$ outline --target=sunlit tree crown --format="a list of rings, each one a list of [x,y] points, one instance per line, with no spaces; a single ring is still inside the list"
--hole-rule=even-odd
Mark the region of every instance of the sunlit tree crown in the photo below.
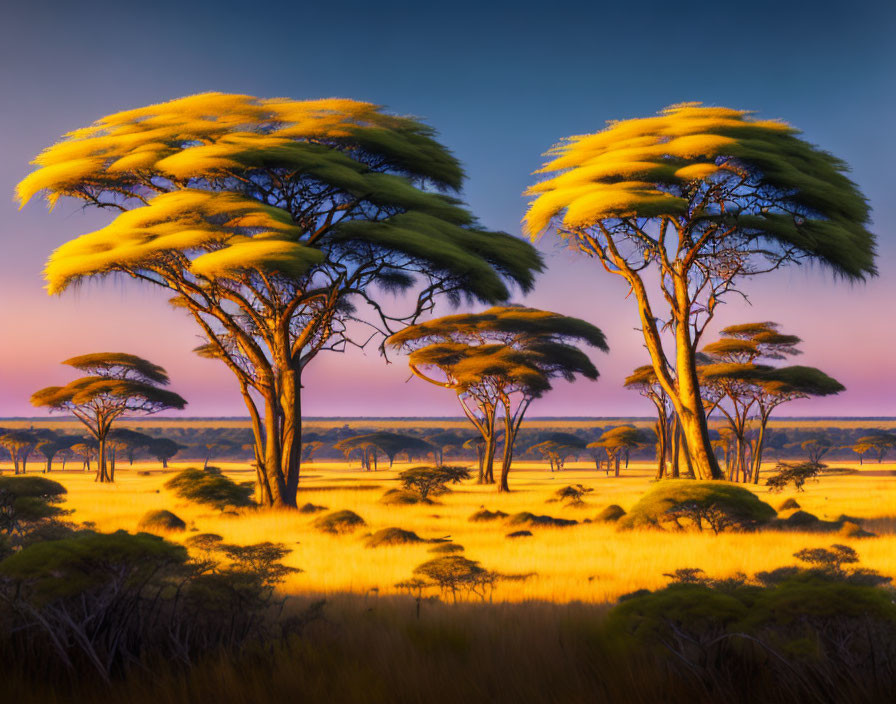
[[[757,119],[748,111],[689,103],[668,107],[657,116],[609,123],[603,131],[569,138],[548,152],[550,159],[539,172],[550,176],[527,190],[533,198],[523,224],[533,238],[556,223],[561,233],[594,227],[597,223],[637,217],[640,227],[655,218],[686,219],[692,228],[736,228],[738,236],[784,248],[792,248],[850,278],[860,279],[874,274],[874,236],[867,230],[870,207],[854,183],[846,176],[847,164],[800,138],[797,130],[781,121]],[[727,194],[718,200],[703,197],[713,185]]]
[[[89,127],[71,132],[35,159],[36,169],[17,186],[17,197],[22,205],[41,192],[51,207],[64,196],[124,211],[106,227],[66,243],[54,253],[44,271],[52,294],[83,278],[117,272],[155,271],[163,259],[201,281],[243,277],[253,273],[301,276],[335,250],[358,248],[380,255],[402,256],[460,280],[458,288],[481,300],[496,301],[508,298],[504,277],[528,290],[542,265],[536,250],[508,234],[483,230],[457,199],[431,189],[458,190],[464,177],[458,161],[434,139],[434,130],[414,119],[387,115],[376,105],[344,99],[300,101],[209,93],[109,115]],[[407,289],[414,279],[397,271],[392,286]],[[335,206],[338,217],[320,215]]]

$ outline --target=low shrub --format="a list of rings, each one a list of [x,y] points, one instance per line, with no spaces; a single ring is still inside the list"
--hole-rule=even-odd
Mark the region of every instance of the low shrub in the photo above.
[[[153,510],[145,513],[141,518],[138,524],[139,529],[147,532],[160,531],[170,532],[177,531],[184,531],[186,528],[186,523],[175,514],[167,510]]]
[[[452,554],[462,552],[464,551],[464,547],[459,544],[451,542],[441,542],[429,548],[427,552],[438,554]]]
[[[298,509],[300,513],[306,514],[310,514],[324,511],[328,510],[326,506],[318,505],[308,502],[306,503]]]
[[[599,513],[597,515],[594,520],[601,522],[616,522],[627,514],[620,506],[614,504],[608,506]]]
[[[388,505],[410,505],[421,504],[433,505],[435,502],[427,498],[422,498],[416,493],[404,489],[395,488],[385,491],[379,502]]]
[[[482,508],[470,516],[468,520],[474,522],[483,522],[492,521],[508,517],[508,514],[499,510],[493,512],[483,508]]]
[[[521,530],[519,531],[515,531],[507,534],[505,538],[511,539],[515,539],[525,537],[533,537],[531,531],[525,530]]]
[[[415,533],[395,527],[389,527],[380,530],[369,536],[365,541],[365,547],[372,548],[395,545],[419,543],[424,541]]]
[[[768,523],[777,516],[775,510],[748,490],[736,485],[715,481],[671,480],[661,482],[645,494],[617,524],[620,529],[649,528],[682,530],[690,527],[700,530],[707,526],[716,533],[728,530],[749,530]]]
[[[366,525],[366,522],[357,514],[349,510],[342,510],[332,512],[315,520],[312,525],[322,532],[333,534],[342,534],[352,532],[358,528]]]
[[[247,507],[254,505],[251,498],[253,491],[251,483],[238,484],[222,474],[217,468],[209,467],[205,469],[189,468],[176,474],[165,483],[165,487],[173,491],[178,497],[198,503],[211,506],[219,510]]]
[[[545,526],[550,527],[565,527],[575,525],[579,522],[575,520],[558,518],[546,515],[537,515],[530,512],[521,512],[509,517],[507,524],[512,525]]]

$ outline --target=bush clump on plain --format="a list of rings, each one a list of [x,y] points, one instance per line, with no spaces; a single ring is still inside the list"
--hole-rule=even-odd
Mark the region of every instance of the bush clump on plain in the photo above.
[[[438,554],[452,554],[462,552],[464,551],[464,547],[459,544],[451,542],[441,542],[428,549],[428,552]]]
[[[456,484],[472,476],[468,467],[440,465],[438,466],[421,466],[407,469],[398,474],[398,478],[401,482],[404,491],[416,496],[421,502],[432,503],[430,497],[443,495],[449,492],[448,484]]]
[[[507,522],[511,526],[520,525],[535,526],[554,527],[565,527],[575,525],[579,522],[575,520],[558,518],[546,515],[537,515],[530,512],[520,512],[510,517]]]
[[[397,527],[390,527],[379,530],[368,537],[365,541],[365,547],[372,548],[387,546],[419,543],[423,541],[415,532],[403,530]]]
[[[468,520],[474,522],[483,522],[492,521],[508,517],[508,514],[499,510],[493,512],[483,508],[482,508],[470,516]]]
[[[218,468],[209,467],[204,470],[196,468],[188,468],[176,474],[165,483],[165,487],[173,491],[178,497],[198,503],[211,506],[219,510],[247,507],[253,505],[252,497],[253,489],[251,483],[244,483],[238,484],[222,474]]]
[[[139,529],[146,532],[163,531],[167,532],[182,531],[186,530],[186,523],[179,517],[175,514],[167,510],[152,510],[145,513],[140,520],[138,524]]]
[[[649,528],[672,530],[692,528],[699,530],[709,529],[716,533],[731,530],[751,530],[768,523],[776,517],[775,509],[741,486],[714,481],[671,480],[659,483],[642,497],[629,512],[616,523],[620,529]]]
[[[322,512],[327,510],[327,507],[322,505],[316,505],[311,502],[306,503],[298,509],[300,513],[307,514]]]
[[[615,522],[620,520],[627,513],[619,506],[614,504],[608,506],[599,513],[597,515],[594,520],[600,522]]]
[[[342,534],[352,532],[358,528],[366,525],[366,522],[357,514],[349,510],[342,510],[332,512],[316,519],[312,525],[322,532],[333,534]]]
[[[793,510],[797,510],[801,509],[801,505],[793,498],[788,498],[779,506],[778,510],[779,512]]]
[[[407,505],[424,504],[431,505],[435,503],[431,500],[421,498],[417,493],[398,488],[393,488],[385,492],[381,498],[380,502],[387,505]]]

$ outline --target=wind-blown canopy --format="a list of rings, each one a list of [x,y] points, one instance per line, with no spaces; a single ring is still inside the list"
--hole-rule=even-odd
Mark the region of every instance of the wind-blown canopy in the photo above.
[[[535,238],[557,220],[560,231],[580,231],[602,223],[634,218],[643,227],[646,221],[663,218],[682,219],[703,230],[735,228],[736,235],[756,244],[795,250],[846,277],[860,280],[875,273],[873,233],[869,232],[869,205],[854,183],[845,175],[849,168],[843,161],[801,139],[797,130],[782,121],[755,119],[749,111],[689,104],[673,105],[654,117],[612,122],[601,132],[569,138],[548,152],[550,159],[539,172],[550,176],[529,188],[527,194],[534,197],[524,221],[525,231]],[[721,202],[701,198],[706,186],[722,185],[728,194]]]

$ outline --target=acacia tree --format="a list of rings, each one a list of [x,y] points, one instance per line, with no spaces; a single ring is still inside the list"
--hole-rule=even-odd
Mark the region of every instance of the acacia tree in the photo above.
[[[799,399],[837,394],[846,389],[841,383],[816,368],[796,365],[772,368],[765,371],[761,377],[757,379],[755,385],[757,404],[759,412],[759,430],[753,455],[752,482],[758,484],[768,421],[775,408],[784,403]]]
[[[146,447],[148,453],[162,463],[162,469],[168,468],[168,461],[176,455],[181,450],[187,447],[182,445],[171,439],[162,437],[163,438],[151,438]]]
[[[871,435],[860,437],[850,448],[860,456],[860,465],[862,464],[863,456],[866,452],[870,452],[876,455],[878,463],[881,463],[886,454],[896,446],[896,435],[889,433],[879,433]]]
[[[64,196],[120,212],[110,226],[68,242],[53,253],[46,270],[51,294],[85,278],[118,272],[171,291],[173,304],[187,310],[208,339],[206,355],[223,361],[235,375],[252,422],[258,469],[257,502],[270,506],[295,506],[301,459],[301,387],[306,367],[323,350],[341,350],[413,321],[443,293],[451,300],[503,301],[509,296],[505,279],[528,291],[543,263],[531,245],[505,233],[483,230],[458,200],[446,193],[460,189],[463,174],[458,161],[434,139],[433,129],[413,119],[388,115],[372,104],[340,99],[301,101],[212,93],[116,113],[72,133],[36,158],[37,169],[18,185],[20,203],[43,191],[51,205]],[[403,298],[405,310],[393,310],[382,304],[382,292],[407,292],[416,286],[417,295]],[[362,320],[358,304],[369,310]]]
[[[631,451],[646,444],[646,439],[640,430],[631,426],[619,426],[603,433],[599,440],[588,444],[588,449],[603,449],[608,456],[607,473],[608,474],[611,461],[614,467],[614,475],[619,478],[622,458],[625,457],[625,464],[627,468]]]
[[[42,438],[36,444],[35,449],[45,458],[46,462],[44,472],[48,473],[52,471],[52,465],[54,458],[58,455],[63,456],[63,470],[64,468],[64,452],[80,439],[74,436],[58,435],[53,434],[52,436]]]
[[[847,279],[860,280],[876,274],[874,236],[867,228],[870,219],[869,206],[857,186],[846,177],[847,164],[801,139],[795,129],[783,122],[756,119],[747,111],[689,104],[671,106],[655,117],[612,122],[601,132],[569,138],[547,153],[552,159],[538,172],[551,175],[527,191],[533,198],[525,219],[525,230],[534,238],[551,229],[579,251],[598,260],[607,271],[625,278],[637,303],[642,332],[659,383],[674,405],[695,471],[702,479],[723,477],[713,452],[698,381],[696,355],[704,332],[720,302],[737,290],[742,279],[793,263],[816,262]],[[663,332],[671,331],[671,348]]]
[[[94,353],[68,359],[62,363],[89,374],[62,386],[50,386],[34,393],[30,402],[37,407],[48,407],[51,411],[64,411],[72,414],[85,425],[97,443],[98,450],[96,482],[114,481],[107,463],[107,439],[115,421],[125,415],[150,415],[169,408],[183,409],[187,402],[175,393],[160,387],[169,384],[169,377],[163,368],[137,356],[123,353]]]
[[[14,474],[26,473],[27,467],[27,460],[33,450],[38,443],[38,439],[34,434],[27,431],[19,430],[11,430],[0,436],[0,445],[7,449],[10,454],[14,469]]]
[[[558,376],[572,382],[578,375],[593,380],[597,379],[598,371],[585,353],[574,345],[584,343],[604,351],[608,349],[604,335],[598,328],[580,319],[520,306],[493,307],[481,313],[447,316],[410,326],[388,338],[386,345],[409,352],[408,363],[414,375],[435,385],[455,391],[464,413],[483,437],[485,473],[491,472],[496,446],[496,422],[499,411],[503,412],[504,442],[499,491],[509,491],[508,478],[513,456],[515,439],[526,411],[532,401],[551,389],[551,381]]]
[[[675,412],[668,396],[659,382],[652,365],[644,365],[636,368],[624,381],[624,387],[635,390],[654,404],[657,414],[657,421],[655,425],[655,432],[657,439],[657,467],[656,478],[661,480],[666,474],[667,457],[672,456],[672,477],[677,479],[679,475],[678,456],[678,447],[676,443],[673,453],[673,435],[677,436],[677,426]]]
[[[728,480],[741,477],[745,483],[750,475],[746,460],[748,420],[751,412],[757,404],[760,393],[757,385],[761,383],[761,376],[771,368],[756,363],[758,359],[780,359],[801,353],[796,346],[802,341],[797,336],[781,334],[776,323],[766,321],[729,326],[722,329],[720,339],[703,347],[702,352],[706,361],[698,366],[702,394],[708,417],[716,408],[722,413],[727,421],[735,439],[734,460],[728,467]]]

